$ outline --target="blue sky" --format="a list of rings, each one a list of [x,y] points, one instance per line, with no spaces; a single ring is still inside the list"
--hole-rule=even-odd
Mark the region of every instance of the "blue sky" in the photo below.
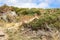
[[[10,6],[20,7],[21,9],[21,7],[24,8],[60,8],[60,0],[0,0],[0,6],[6,4]]]

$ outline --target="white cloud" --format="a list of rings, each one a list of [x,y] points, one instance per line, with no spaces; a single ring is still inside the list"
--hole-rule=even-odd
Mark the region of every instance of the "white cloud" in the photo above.
[[[22,8],[48,8],[49,7],[49,3],[50,1],[47,0],[39,0],[41,3],[38,4],[33,2],[34,0],[5,0],[5,2],[7,5],[10,5],[10,6],[22,7]],[[36,1],[36,0],[35,0]],[[38,0],[37,1],[38,1]]]
[[[33,3],[20,3],[18,4],[12,5],[12,6],[24,8],[37,8],[37,5]]]
[[[23,3],[19,4],[13,6],[24,8],[49,8],[49,5],[46,3],[40,3],[39,5],[32,3]]]
[[[39,8],[49,8],[49,4],[43,2],[39,4],[38,7]]]
[[[15,4],[19,1],[15,0],[5,0],[7,1],[4,3],[10,4],[8,3]]]
[[[7,0],[7,2],[11,2],[12,3],[17,2],[17,0]]]
[[[19,0],[20,3],[30,3],[34,0]]]
[[[19,3],[17,0],[12,0],[14,1],[11,0],[7,2],[11,3],[13,3],[10,5],[14,6],[24,8],[48,8],[49,7],[48,3],[47,3],[42,2],[38,4],[31,2],[34,0],[28,0],[30,1],[26,0],[25,1],[23,0]],[[8,3],[7,4],[9,5]]]

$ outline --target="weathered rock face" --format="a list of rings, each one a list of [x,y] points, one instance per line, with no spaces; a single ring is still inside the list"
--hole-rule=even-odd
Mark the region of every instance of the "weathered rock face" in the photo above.
[[[7,17],[8,21],[12,22],[16,22],[16,20],[17,14],[13,11],[11,11],[7,13]]]
[[[16,12],[14,11],[12,11],[10,12],[11,16],[17,16]]]
[[[7,22],[12,21],[10,22],[15,22],[16,20],[17,14],[13,11],[7,11],[9,12],[1,13],[0,19],[2,19]],[[13,21],[13,19],[14,19],[14,20]]]

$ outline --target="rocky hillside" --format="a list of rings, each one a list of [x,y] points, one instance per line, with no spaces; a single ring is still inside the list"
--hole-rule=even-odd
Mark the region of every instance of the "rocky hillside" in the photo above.
[[[31,9],[27,8],[19,8],[5,5],[4,5],[0,7],[0,40],[60,40],[60,9],[58,8],[48,9],[34,8]]]

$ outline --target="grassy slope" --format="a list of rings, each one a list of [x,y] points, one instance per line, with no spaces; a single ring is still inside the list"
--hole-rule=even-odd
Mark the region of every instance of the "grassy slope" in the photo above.
[[[1,24],[0,24],[0,27],[5,28],[7,27],[7,29],[5,29],[6,33],[9,35],[9,38],[8,38],[9,40],[19,40],[22,39],[22,40],[32,40],[32,39],[29,39],[24,36],[25,34],[22,36],[19,33],[22,33],[20,32],[21,27],[26,27],[27,28],[28,26],[30,26],[30,28],[32,28],[33,30],[44,29],[45,30],[47,29],[47,26],[52,28],[60,29],[60,12],[59,11],[60,11],[60,9],[58,10],[57,9],[42,9],[42,10],[36,11],[36,9],[33,10],[31,11],[32,10],[28,11],[27,12],[25,11],[26,9],[17,9],[15,8],[15,10],[16,11],[18,16],[15,19],[13,19],[14,20],[16,19],[16,22],[14,22],[12,21],[12,22],[10,22],[8,21],[8,22],[6,22],[4,20],[3,21],[1,20],[1,22],[0,22]],[[18,26],[18,29],[17,30],[13,27],[17,22],[20,22],[24,20],[29,20],[30,18],[35,17],[33,16],[36,13],[40,14],[38,15],[39,16],[39,19],[35,19],[35,20],[33,20],[32,22],[29,23],[29,24],[24,24],[22,26]],[[54,39],[51,39],[54,40],[55,39],[56,40],[58,39],[53,36]],[[8,27],[11,27],[11,29],[10,28],[8,29]],[[37,39],[37,40],[40,40],[40,38]],[[55,32],[52,33],[53,35]],[[13,18],[12,16],[11,18]],[[22,13],[21,10],[22,10]],[[25,14],[25,13],[27,13]],[[22,16],[22,15],[24,15]],[[60,31],[58,30],[58,31]],[[33,35],[33,36],[35,36]],[[28,10],[28,9],[27,9]],[[35,10],[35,11],[34,10]],[[35,11],[36,11],[36,12]],[[40,12],[39,11],[40,11]],[[19,15],[18,14],[19,14]],[[47,25],[46,25],[47,24]],[[47,33],[47,32],[46,32]],[[29,37],[29,36],[28,36]],[[24,39],[23,39],[24,38]],[[34,40],[34,39],[33,39]]]

